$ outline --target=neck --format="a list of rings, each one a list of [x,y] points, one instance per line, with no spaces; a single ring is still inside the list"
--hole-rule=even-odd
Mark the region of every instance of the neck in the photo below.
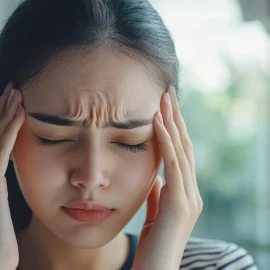
[[[20,260],[19,265],[22,270],[26,269],[30,270],[34,269],[45,270],[49,269],[54,270],[69,270],[80,269],[84,270],[93,269],[97,270],[102,269],[120,269],[128,257],[129,251],[129,241],[127,236],[121,232],[108,243],[100,247],[91,249],[74,247],[64,242],[49,230],[33,215],[30,225],[26,230],[17,234],[17,239],[19,248]]]

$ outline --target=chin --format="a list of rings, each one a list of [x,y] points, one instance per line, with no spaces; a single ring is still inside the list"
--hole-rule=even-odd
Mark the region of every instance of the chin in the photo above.
[[[93,234],[88,234],[88,236],[86,237],[82,235],[73,235],[70,237],[60,239],[63,241],[67,244],[76,248],[83,249],[95,249],[104,246],[114,239],[117,236],[115,235],[111,235],[110,237],[106,236],[103,234],[99,234],[91,235]]]
[[[97,226],[99,225],[92,226],[88,224],[81,224],[81,225],[69,228],[51,228],[52,233],[62,242],[74,247],[82,249],[93,249],[98,248],[105,245],[114,239],[120,232],[115,233],[113,230],[109,229],[111,226]]]

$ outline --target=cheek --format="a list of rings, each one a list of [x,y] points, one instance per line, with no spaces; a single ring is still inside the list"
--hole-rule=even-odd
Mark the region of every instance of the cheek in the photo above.
[[[23,194],[26,200],[45,202],[49,200],[57,201],[59,194],[63,194],[66,184],[60,179],[66,179],[65,170],[63,164],[59,164],[59,160],[58,156],[51,155],[47,149],[37,144],[36,139],[29,128],[24,125],[18,134],[16,142],[14,146],[13,153],[14,158],[13,162],[18,180]],[[136,205],[142,201],[151,187],[153,174],[158,171],[161,159],[159,150],[156,139],[154,137],[149,143],[147,152],[129,153],[124,152],[122,157],[117,160],[114,160],[111,174],[112,187],[111,191],[116,200],[123,202],[122,198],[129,198]],[[53,197],[55,193],[55,200]]]
[[[134,157],[121,162],[117,166],[117,172],[118,176],[114,177],[117,186],[122,193],[121,197],[122,196],[129,197],[129,199],[139,200],[140,201],[145,198],[146,195],[152,186],[155,175],[157,174],[160,165],[161,159],[159,149],[157,146],[156,141],[153,140],[149,146],[149,150],[144,153],[140,154],[134,154],[133,153]]]
[[[52,194],[53,190],[57,190],[57,182],[54,178],[58,178],[57,168],[61,168],[57,162],[57,161],[52,159],[52,157],[48,158],[45,151],[42,151],[41,147],[36,143],[35,139],[28,129],[24,125],[18,134],[16,142],[13,149],[13,163],[18,181],[22,192],[26,200],[31,200],[31,198],[38,197],[41,202],[43,194]]]

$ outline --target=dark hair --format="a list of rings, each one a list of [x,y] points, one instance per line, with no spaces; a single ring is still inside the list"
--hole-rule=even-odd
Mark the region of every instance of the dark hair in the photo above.
[[[178,80],[179,76],[179,63],[176,53],[174,43],[169,32],[158,13],[147,0],[25,0],[16,9],[6,22],[0,36],[0,95],[9,81],[14,81],[16,89],[21,89],[27,84],[36,79],[50,62],[63,52],[79,53],[86,49],[91,51],[100,45],[104,44],[125,54],[139,61],[147,61],[151,63],[157,72],[158,81],[166,88],[170,85],[174,86],[179,96]],[[25,200],[20,190],[12,162],[10,160],[6,174],[9,194],[9,201],[15,232],[25,229],[28,225],[32,216],[32,212]]]

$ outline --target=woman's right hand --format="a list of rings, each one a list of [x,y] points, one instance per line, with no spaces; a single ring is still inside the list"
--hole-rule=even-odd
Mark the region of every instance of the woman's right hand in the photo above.
[[[7,106],[9,95],[12,91],[14,86],[13,82],[9,82],[5,89],[5,91],[0,98],[0,265],[0,269],[15,270],[19,263],[19,254],[17,242],[9,208],[7,184],[5,175],[8,165],[9,159],[17,137],[17,134],[25,120],[25,113],[23,108],[21,105],[23,97],[20,91],[16,89],[10,104]],[[16,116],[17,108],[22,109]]]

